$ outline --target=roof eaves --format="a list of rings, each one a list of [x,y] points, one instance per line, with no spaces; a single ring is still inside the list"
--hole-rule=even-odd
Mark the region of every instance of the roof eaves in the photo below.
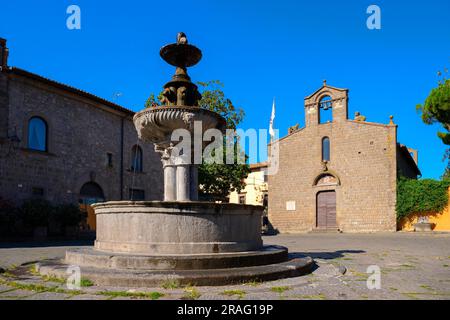
[[[12,74],[25,77],[37,81],[42,82],[49,85],[57,88],[83,97],[94,101],[104,105],[114,110],[119,111],[132,116],[136,113],[135,112],[112,102],[100,97],[90,93],[74,87],[68,85],[39,75],[25,70],[20,68],[15,67],[11,67],[6,71]]]

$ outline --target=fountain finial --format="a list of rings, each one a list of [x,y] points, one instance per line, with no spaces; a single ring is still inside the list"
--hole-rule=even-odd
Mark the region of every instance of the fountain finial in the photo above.
[[[177,35],[177,44],[186,44],[188,43],[187,38],[184,32],[179,32]]]

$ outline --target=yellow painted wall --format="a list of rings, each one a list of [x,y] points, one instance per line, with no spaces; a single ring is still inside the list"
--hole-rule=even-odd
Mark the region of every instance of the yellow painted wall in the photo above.
[[[434,224],[433,229],[435,231],[450,231],[450,202],[442,212],[436,213],[437,212],[431,213],[413,214],[406,218],[403,218],[399,223],[399,229],[406,231],[414,231],[414,224],[417,223],[419,217],[423,216],[427,216],[430,223]],[[448,189],[449,195],[450,200],[450,188]]]
[[[87,225],[88,225],[90,230],[96,230],[96,218],[94,210],[90,205],[84,204],[80,204],[80,209],[85,212],[87,212]]]
[[[245,180],[246,185],[245,189],[241,190],[241,194],[245,194],[246,199],[244,204],[255,205],[262,205],[263,201],[264,193],[267,192],[267,184],[264,180],[264,171],[255,171],[250,173]],[[230,193],[229,200],[230,203],[239,203],[239,194],[235,191]]]

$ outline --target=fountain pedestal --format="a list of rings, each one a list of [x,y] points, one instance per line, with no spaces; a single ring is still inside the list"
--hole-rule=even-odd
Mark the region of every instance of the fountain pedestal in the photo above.
[[[163,59],[176,67],[175,75],[164,87],[162,98],[163,106],[148,108],[134,115],[134,123],[140,139],[154,143],[156,151],[160,154],[164,172],[164,201],[112,201],[93,205],[97,220],[97,236],[94,248],[67,251],[64,261],[49,261],[39,264],[38,271],[42,274],[65,277],[67,265],[79,265],[83,276],[100,285],[127,286],[158,286],[170,279],[182,285],[220,285],[250,281],[272,280],[280,278],[300,275],[309,272],[314,262],[308,257],[288,260],[287,248],[275,246],[264,246],[261,238],[262,206],[207,202],[198,201],[198,164],[192,161],[195,143],[181,153],[173,135],[176,130],[183,130],[195,139],[209,129],[225,130],[226,120],[217,113],[198,107],[198,100],[202,97],[187,74],[187,67],[194,65],[201,59],[201,51],[188,43],[184,34],[179,33],[177,43],[164,46],[160,52]],[[200,123],[200,133],[195,131]],[[200,146],[206,147],[201,140]]]

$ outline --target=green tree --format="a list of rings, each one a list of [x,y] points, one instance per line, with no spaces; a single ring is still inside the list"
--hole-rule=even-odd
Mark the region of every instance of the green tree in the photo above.
[[[450,180],[450,169],[448,165],[447,168],[446,168],[442,177],[442,180]]]
[[[213,80],[206,82],[196,82],[202,94],[202,98],[199,102],[199,107],[213,111],[218,113],[226,119],[228,129],[236,129],[238,124],[242,121],[245,115],[244,110],[240,108],[234,106],[230,99],[226,98],[223,89],[224,85],[218,80]]]
[[[224,164],[220,164],[212,163],[213,164],[204,163],[199,166],[199,195],[200,199],[212,201],[218,200],[219,201],[224,201],[228,197],[229,193],[236,190],[238,192],[245,187],[244,179],[247,177],[250,171],[249,166],[245,164],[237,164],[236,161],[238,152],[242,152],[236,145],[233,151],[230,151],[234,153],[235,164],[225,164],[225,155],[227,151],[224,152]]]
[[[145,108],[153,107],[155,106],[159,106],[160,104],[159,100],[161,97],[161,93],[157,96],[159,97],[155,97],[155,94],[151,93],[149,97],[146,101],[145,104]]]
[[[444,132],[438,132],[438,136],[445,145],[450,145],[450,79],[445,78],[448,71],[446,68],[443,76],[441,72],[438,72],[438,76],[442,77],[438,82],[438,86],[432,89],[430,93],[423,104],[419,104],[415,107],[421,114],[422,121],[427,124],[440,123],[446,131]],[[444,158],[448,160],[446,171],[443,175],[447,175],[450,170],[450,154],[447,150]]]

